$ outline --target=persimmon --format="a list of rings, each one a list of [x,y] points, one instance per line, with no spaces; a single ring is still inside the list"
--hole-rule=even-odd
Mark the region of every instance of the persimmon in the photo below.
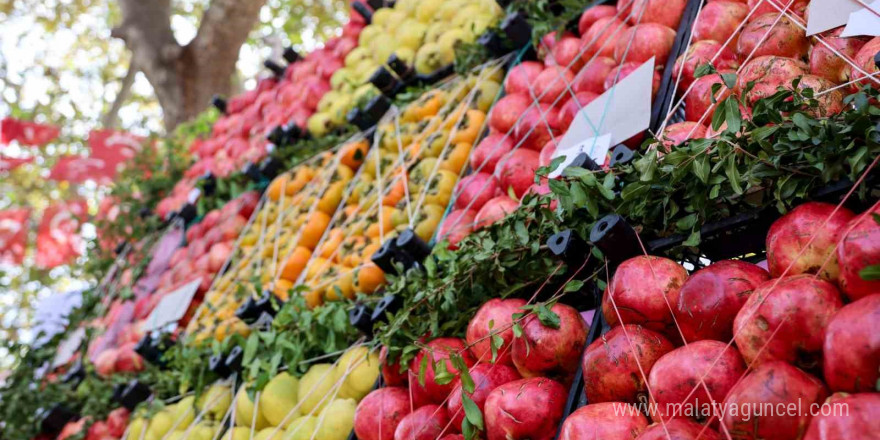
[[[341,202],[346,185],[346,181],[337,181],[330,184],[325,191],[323,195],[318,202],[317,207],[318,210],[329,215],[333,215]]]
[[[323,300],[324,294],[323,290],[319,289],[314,289],[307,292],[303,295],[305,299],[307,306],[311,309],[317,308],[323,304]]]
[[[392,230],[393,230],[394,226],[392,222],[394,208],[387,206],[382,206],[381,216],[377,215],[375,221],[367,227],[366,236],[370,238],[378,238]]]
[[[351,181],[354,176],[354,171],[349,167],[343,164],[339,164],[331,180],[333,182],[342,181],[347,183],[347,182]]]
[[[355,293],[353,284],[354,280],[353,269],[343,266],[334,266],[327,274],[331,279],[325,290],[325,299],[329,301],[337,301],[343,298],[349,299],[353,299]]]
[[[374,293],[379,287],[385,283],[385,274],[379,267],[372,263],[368,263],[358,269],[357,280],[357,290],[363,293],[370,294]]]
[[[460,142],[455,145],[454,148],[448,149],[442,156],[440,168],[446,170],[450,171],[458,175],[467,163],[469,158],[472,147],[472,144],[467,142]]]
[[[295,172],[293,177],[286,186],[285,191],[288,196],[293,196],[303,189],[314,177],[314,171],[308,167],[301,167]]]
[[[361,253],[369,243],[366,237],[358,235],[347,237],[341,245],[339,253],[339,262],[350,267],[355,267],[359,265],[360,261],[359,257]]]
[[[442,218],[446,207],[434,204],[427,204],[420,209],[417,224],[414,231],[421,239],[427,242],[431,240]]]
[[[458,180],[458,174],[445,169],[439,169],[424,191],[424,203],[429,204],[434,204],[446,207],[451,199],[451,195]]]
[[[282,278],[275,282],[272,290],[273,294],[277,297],[282,301],[287,301],[289,298],[289,291],[293,286],[293,282]]]
[[[443,150],[449,143],[449,130],[438,130],[428,135],[422,143],[425,145],[423,157],[439,157]]]
[[[401,119],[406,122],[415,122],[423,120],[430,116],[436,115],[446,102],[448,95],[445,91],[435,89],[426,93],[416,101],[410,104],[404,111]]]
[[[281,197],[282,193],[286,193],[285,189],[289,179],[289,177],[285,174],[275,178],[269,185],[266,191],[267,197],[271,200],[275,202],[279,201]]]
[[[352,142],[342,147],[340,154],[340,163],[354,170],[359,168],[363,162],[369,149],[369,146],[365,140],[361,140]]]
[[[386,206],[394,206],[401,200],[405,197],[406,193],[406,179],[398,179],[394,181],[388,189],[382,200],[382,204]]]
[[[301,246],[297,246],[287,259],[282,267],[280,278],[292,282],[296,282],[303,270],[304,270],[310,259],[312,254],[308,248]]]
[[[307,248],[313,250],[318,243],[325,230],[329,224],[331,219],[329,215],[321,211],[316,211],[311,214],[301,230],[301,236],[298,244]]]
[[[471,109],[466,112],[452,138],[452,142],[457,144],[463,142],[473,144],[485,122],[485,115],[482,111]]]
[[[326,259],[319,257],[315,257],[307,267],[306,272],[306,280],[314,280],[318,278],[324,274],[332,264]]]
[[[332,228],[329,232],[325,240],[321,245],[319,254],[322,258],[336,260],[338,259],[338,254],[337,249],[345,237],[344,231],[340,228]]]

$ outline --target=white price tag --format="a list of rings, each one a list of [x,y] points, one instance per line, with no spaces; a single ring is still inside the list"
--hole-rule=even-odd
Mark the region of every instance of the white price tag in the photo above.
[[[560,151],[569,150],[587,140],[610,134],[610,145],[616,145],[647,129],[650,123],[653,79],[654,71],[654,58],[652,58],[578,112],[569,128],[560,141],[556,150]],[[604,160],[598,162],[603,164]]]
[[[585,153],[597,163],[601,166],[605,161],[606,157],[611,145],[611,134],[606,134],[601,136],[589,138],[567,149],[557,149],[552,158],[565,157],[564,161],[547,176],[554,179],[560,176],[565,169],[569,166],[579,154]]]
[[[868,3],[868,8],[863,7],[856,11],[849,14],[848,20],[846,26],[841,34],[841,37],[862,36],[880,36],[880,0],[876,0],[872,3]]]
[[[197,279],[164,296],[147,319],[144,325],[144,332],[148,332],[159,329],[168,324],[177,322],[184,316],[201,282],[201,279]]]
[[[198,188],[194,188],[189,192],[188,197],[187,199],[189,203],[194,204],[198,201],[201,195],[201,190]]]
[[[59,367],[67,363],[74,355],[81,345],[85,337],[85,329],[79,327],[74,333],[60,343],[52,364],[52,369]]]
[[[806,36],[810,36],[845,25],[849,19],[850,14],[863,8],[856,0],[812,0],[808,7],[808,15]]]

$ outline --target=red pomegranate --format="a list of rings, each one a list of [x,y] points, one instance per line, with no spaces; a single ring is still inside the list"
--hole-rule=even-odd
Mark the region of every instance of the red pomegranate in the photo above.
[[[474,229],[477,230],[495,223],[501,220],[509,214],[513,212],[519,207],[519,203],[506,195],[501,195],[490,200],[480,209],[475,218],[475,224]]]
[[[798,59],[806,58],[810,45],[804,29],[797,25],[793,20],[786,16],[780,17],[779,12],[774,12],[757,16],[753,15],[751,19],[740,34],[737,46],[737,52],[741,59],[754,58],[764,56],[777,56]]]
[[[613,58],[614,54],[615,44],[629,28],[627,24],[615,17],[604,17],[596,20],[585,33],[583,33],[581,38],[582,48],[585,54],[589,59],[598,54],[599,56]]]
[[[486,400],[490,392],[502,385],[522,378],[519,374],[512,366],[487,363],[482,363],[471,368],[469,373],[474,383],[474,392],[467,394],[482,412],[484,409]],[[465,417],[464,411],[462,408],[462,395],[463,389],[460,383],[453,390],[447,403],[448,413],[454,426],[460,427]]]
[[[869,281],[862,278],[860,272],[869,266],[880,264],[880,226],[874,216],[880,214],[880,205],[854,219],[843,228],[842,235],[837,250],[837,256],[840,270],[838,278],[838,285],[850,300],[857,300],[873,293],[880,292],[880,280]]]
[[[862,298],[841,308],[831,319],[827,327],[823,346],[824,364],[824,377],[829,388],[833,391],[856,392],[867,392],[874,391],[880,378],[880,332],[876,329],[880,321],[880,292]]]
[[[662,24],[654,23],[643,23],[628,29],[617,39],[614,50],[614,58],[620,63],[630,62],[642,64],[653,57],[655,67],[664,66],[671,52],[674,43],[676,32],[671,28]]]
[[[736,432],[736,438],[746,440],[771,439],[799,439],[808,427],[811,418],[809,408],[811,404],[820,403],[828,396],[827,388],[818,379],[787,363],[779,361],[773,361],[761,364],[731,389],[724,403],[728,409],[733,406],[737,407],[737,412],[725,410],[721,421],[729,432]],[[788,411],[761,411],[762,408],[788,408],[790,404],[801,409],[793,414]]]
[[[719,433],[708,427],[687,419],[676,418],[676,419],[666,420],[664,424],[658,423],[650,425],[636,440],[722,440],[726,438]]]
[[[493,298],[483,304],[468,324],[466,335],[466,340],[474,356],[478,362],[492,362],[492,344],[490,335],[499,335],[503,341],[502,347],[497,349],[496,363],[512,365],[510,346],[513,339],[513,333],[512,326],[513,322],[512,315],[516,313],[522,313],[521,307],[527,304],[525,300],[516,298],[508,299]]]
[[[692,274],[677,293],[669,296],[677,322],[686,341],[709,339],[727,342],[733,338],[733,323],[735,317],[757,286],[770,279],[769,273],[758,266],[741,261],[727,260],[717,262]]]
[[[512,188],[515,195],[520,198],[524,195],[527,190],[535,180],[535,173],[539,166],[539,152],[535,150],[520,148],[511,153],[511,156],[501,164],[501,169],[499,176],[502,191],[506,192],[508,188]]]
[[[397,428],[403,418],[411,413],[409,395],[405,388],[397,387],[383,387],[370,392],[358,405],[354,417],[354,430],[359,440],[393,440]]]
[[[807,273],[818,274],[825,280],[836,281],[840,273],[835,249],[841,234],[845,230],[847,223],[856,216],[848,209],[830,204],[818,202],[808,202],[797,207],[775,222],[769,230],[766,243],[769,272],[775,277]]]
[[[647,397],[647,376],[656,361],[662,356],[674,349],[673,344],[660,334],[637,325],[626,324],[614,328],[588,346],[583,355],[582,362],[585,394],[589,403],[614,402],[639,403],[641,397]]]
[[[652,395],[657,404],[657,412],[651,415],[655,423],[672,418],[690,418],[701,423],[711,422],[716,414],[714,404],[720,404],[730,390],[740,379],[746,370],[746,366],[736,349],[722,342],[710,340],[694,342],[674,350],[661,357],[654,365],[649,376],[649,384]],[[674,409],[676,404],[681,404],[683,408],[692,408],[691,413]]]
[[[401,371],[399,360],[392,363],[388,363],[388,351],[387,347],[383,346],[380,351],[380,356],[381,372],[385,386],[403,386],[407,384],[406,370]]]
[[[734,320],[734,337],[741,354],[751,366],[774,360],[786,361],[808,370],[817,369],[821,364],[823,343],[827,326],[832,317],[842,306],[841,295],[833,284],[810,275],[799,275],[791,277],[770,280],[763,283],[751,294]]]
[[[659,139],[662,147],[661,154],[672,151],[673,147],[680,145],[691,139],[696,139],[705,138],[707,127],[704,125],[689,121],[684,121],[677,123],[668,125],[662,133]]]
[[[578,73],[574,79],[572,87],[575,93],[588,92],[594,93],[598,95],[603,93],[605,89],[604,84],[605,80],[618,64],[614,59],[609,57],[599,56],[587,63]]]
[[[841,27],[815,36],[809,55],[809,65],[811,74],[822,77],[837,84],[847,81],[847,69],[850,65],[845,58],[841,57],[838,53],[853,60],[860,49],[867,43],[868,39],[859,37],[839,37],[845,27]]]
[[[529,90],[533,85],[536,78],[543,71],[544,67],[541,63],[534,61],[524,61],[510,69],[507,76],[504,81],[504,86],[506,94],[521,94],[525,96],[529,95]]]
[[[568,391],[562,384],[546,378],[531,378],[509,382],[492,390],[486,400],[484,408],[484,421],[488,440],[551,440],[554,436],[558,425],[562,418],[567,397]]]
[[[561,440],[635,440],[648,426],[648,420],[636,407],[620,402],[606,402],[587,405],[578,409],[568,416],[562,426],[559,438]]]
[[[694,25],[693,36],[693,41],[712,40],[724,45],[730,38],[732,43],[726,47],[736,47],[738,35],[731,39],[731,36],[738,34],[737,30],[740,24],[743,23],[750,9],[742,2],[721,0],[717,0],[705,4],[699,14],[696,24]]]
[[[716,104],[712,103],[713,93],[712,89],[714,84],[721,84],[722,86],[714,95],[716,102],[721,102],[731,94],[730,90],[726,88],[720,74],[710,74],[696,79],[692,85],[691,91],[685,97],[685,120],[694,122],[701,121],[702,124],[710,124]],[[734,73],[731,71],[724,71],[720,73]]]
[[[559,317],[558,327],[545,326],[535,313],[525,317],[522,326],[522,335],[513,339],[512,348],[512,360],[515,367],[523,377],[549,377],[564,383],[571,383],[571,377],[577,369],[579,359],[587,338],[588,327],[578,311],[569,305],[555,304],[549,309]]]
[[[437,233],[438,240],[446,239],[449,243],[449,249],[458,249],[458,243],[470,234],[473,230],[475,220],[476,212],[472,210],[457,209],[449,213],[446,217]]]
[[[674,296],[687,279],[687,271],[674,261],[662,257],[650,256],[638,256],[625,261],[618,268],[603,296],[602,311],[611,327],[622,324],[639,324],[662,334],[674,343],[680,341],[681,337],[676,328],[667,298]]]
[[[498,162],[514,148],[513,136],[512,133],[508,135],[495,133],[485,137],[474,149],[471,155],[470,161],[471,169],[475,172],[481,172],[489,174],[494,173]]]
[[[497,179],[489,172],[478,172],[465,177],[460,180],[456,187],[456,197],[454,206],[459,209],[467,209],[477,211],[489,200],[494,197],[496,193],[500,188]]]
[[[736,93],[742,93],[748,104],[752,105],[760,99],[771,96],[776,93],[779,87],[790,88],[794,79],[807,73],[808,69],[807,65],[799,60],[777,56],[760,56],[754,58],[742,67],[737,78]],[[748,93],[744,93],[749,83],[755,84]]]
[[[819,415],[814,416],[810,423],[803,440],[827,440],[836,439],[859,440],[869,440],[880,431],[880,393],[863,393],[855,394],[835,393],[825,401]]]
[[[456,430],[451,425],[447,430],[446,428],[449,423],[449,418],[445,407],[431,404],[420,407],[400,420],[394,433],[393,440],[434,440],[442,436],[447,433],[454,433]]]
[[[424,357],[428,357],[427,368],[424,377],[424,385],[419,384],[419,382],[411,380],[410,387],[424,390],[429,402],[433,403],[442,404],[454,386],[452,382],[442,385],[436,382],[434,364],[445,361],[446,370],[457,377],[459,372],[450,359],[450,355],[459,354],[468,366],[473,365],[475,361],[463,340],[456,338],[437,338],[428,343],[411,362],[409,369],[411,376],[419,376],[421,362]]]
[[[697,41],[690,46],[687,51],[678,58],[674,66],[673,75],[673,80],[681,79],[678,88],[678,94],[681,95],[688,89],[695,80],[696,70],[701,66],[709,63],[718,70],[736,69],[739,65],[735,54],[730,50],[722,47],[719,42],[712,40]]]

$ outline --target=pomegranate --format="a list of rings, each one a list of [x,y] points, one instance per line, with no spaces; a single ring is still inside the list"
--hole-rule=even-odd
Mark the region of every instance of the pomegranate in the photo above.
[[[137,372],[144,369],[144,362],[140,355],[135,352],[134,348],[137,344],[137,342],[131,342],[122,346],[118,349],[117,356],[114,363],[114,370],[117,372]]]
[[[530,107],[516,124],[514,131],[515,137],[519,146],[524,147],[519,150],[528,149],[538,151],[549,141],[560,134],[555,128],[558,124],[558,110],[549,104],[541,103],[539,105]]]
[[[821,366],[822,348],[826,328],[834,313],[842,307],[841,295],[833,284],[810,275],[798,275],[790,277],[770,280],[759,285],[746,301],[734,320],[734,337],[741,354],[751,366],[772,360],[782,360],[809,370]]]
[[[636,407],[620,402],[593,403],[579,408],[568,416],[562,425],[559,440],[634,440],[648,427],[648,420]]]
[[[603,85],[606,91],[619,82],[620,82],[641,66],[641,63],[627,62],[611,71],[606,78]],[[655,97],[659,90],[661,79],[660,72],[655,70],[653,73],[652,86],[652,99]]]
[[[555,30],[546,34],[540,39],[540,43],[537,49],[538,58],[544,60],[545,66],[549,66],[558,65],[551,54],[553,50],[561,39],[575,36],[571,32],[565,31],[560,37]]]
[[[584,383],[584,392],[589,403],[615,402],[638,403],[640,397],[647,396],[647,376],[655,362],[662,356],[674,349],[673,344],[660,334],[637,325],[626,324],[614,328],[588,346],[583,355],[582,364]]]
[[[585,10],[582,14],[578,22],[578,33],[582,36],[599,18],[610,17],[614,17],[616,14],[616,7],[609,5],[597,5]]]
[[[721,83],[722,87],[715,96],[717,102],[721,102],[731,94],[730,90],[723,86],[724,82],[719,74],[710,74],[698,78],[693,82],[691,90],[685,97],[685,120],[695,122],[700,121],[705,124],[710,122],[716,104],[712,104],[712,85]],[[724,71],[720,73],[734,73],[731,71]]]
[[[474,383],[474,392],[467,394],[470,398],[478,407],[483,412],[486,400],[490,392],[502,385],[522,378],[519,374],[513,367],[507,365],[503,365],[484,363],[472,367],[469,372]],[[464,411],[462,407],[462,395],[463,389],[460,383],[453,390],[447,403],[447,409],[454,427],[460,427],[465,417]]]
[[[767,256],[769,271],[775,277],[808,273],[817,274],[824,279],[831,281],[837,280],[839,273],[837,255],[835,251],[840,235],[845,229],[848,222],[856,215],[846,208],[819,202],[808,202],[797,207],[772,224],[766,240]]]
[[[555,304],[549,309],[559,317],[558,328],[545,326],[534,313],[524,318],[521,337],[514,338],[512,345],[512,360],[514,365],[523,377],[535,377],[540,376],[552,378],[564,383],[570,383],[571,378],[577,369],[579,359],[587,338],[588,326],[577,310],[570,306],[562,304]]]
[[[539,155],[538,151],[520,148],[511,153],[511,155],[502,165],[499,177],[501,185],[502,191],[507,191],[508,188],[512,188],[517,198],[520,198],[534,181],[535,177],[535,172],[539,167]]]
[[[507,94],[520,94],[524,96],[529,96],[529,91],[533,86],[536,78],[543,71],[544,67],[541,63],[533,61],[525,61],[513,67],[512,67],[504,81],[504,89]]]
[[[853,89],[857,89],[862,86],[870,84],[872,88],[876,89],[880,88],[880,83],[878,83],[877,74],[880,70],[874,62],[874,57],[877,52],[880,52],[880,37],[875,37],[866,43],[856,54],[854,60],[855,64],[861,68],[861,71],[848,66],[849,77],[853,80],[859,80],[859,83],[854,84]],[[870,78],[861,72],[865,72],[874,77]]]
[[[693,32],[693,41],[713,40],[723,46],[730,38],[731,42],[726,48],[735,48],[738,40],[738,28],[744,21],[750,10],[743,2],[720,0],[710,2],[704,5],[698,16]]]
[[[830,90],[836,86],[832,82],[820,77],[812,75],[804,75],[800,80],[798,87],[799,90],[812,89],[814,93],[814,98],[819,103],[815,106],[805,106],[804,111],[815,117],[827,117],[835,115],[844,110],[844,93],[839,89]],[[822,92],[821,96],[818,94]]]
[[[129,422],[129,418],[130,414],[127,408],[122,407],[114,410],[109,413],[106,419],[109,435],[117,438],[121,438],[125,432]]]
[[[753,370],[730,390],[724,403],[726,408],[721,421],[728,431],[737,433],[735,438],[744,440],[771,439],[797,439],[802,436],[810,422],[810,413],[808,409],[811,404],[822,402],[828,395],[827,389],[818,379],[789,364],[779,361],[770,361],[762,364]],[[791,406],[802,409],[793,414],[787,410],[781,411],[777,410],[769,411],[765,408],[788,408]],[[736,412],[729,409],[736,406]]]
[[[683,94],[691,85],[695,80],[695,74],[698,67],[705,64],[711,64],[718,70],[736,69],[739,65],[735,54],[730,50],[722,47],[717,41],[709,40],[697,41],[690,46],[686,52],[679,57],[674,66],[673,75],[674,80],[680,79],[680,83],[678,86],[678,93]]]
[[[354,431],[359,440],[393,440],[395,436],[395,431],[404,417],[411,413],[409,395],[405,388],[397,387],[383,387],[370,392],[357,406],[354,417]]]
[[[776,93],[778,87],[790,88],[794,79],[807,73],[808,69],[806,64],[798,60],[776,56],[761,56],[752,59],[742,67],[737,79],[737,93],[743,93],[747,103],[753,105],[757,100],[768,97]],[[749,82],[755,83],[753,87],[747,94],[745,91]]]
[[[409,369],[410,373],[418,378],[423,357],[428,357],[424,385],[419,384],[418,380],[410,382],[411,388],[422,388],[431,403],[442,404],[454,386],[454,381],[444,385],[438,384],[435,380],[434,364],[445,361],[446,371],[458,377],[458,370],[449,359],[452,354],[459,354],[468,366],[474,365],[474,359],[463,340],[456,338],[437,338],[428,343],[411,362]]]
[[[561,383],[545,378],[529,378],[506,383],[492,390],[486,399],[484,407],[484,421],[488,440],[553,440],[558,425],[562,418],[567,397],[568,391]]]
[[[850,64],[837,53],[843,55],[853,61],[857,53],[867,42],[867,38],[857,37],[839,37],[844,28],[840,27],[812,37],[816,40],[809,50],[809,65],[811,74],[824,78],[838,85],[847,80],[847,69]]]
[[[880,206],[875,206],[873,209],[853,219],[843,229],[842,235],[837,248],[837,255],[840,270],[838,277],[839,286],[850,300],[855,300],[880,291],[880,280],[869,281],[862,278],[859,273],[868,266],[880,264],[880,224],[875,220],[874,215],[880,215]]]
[[[630,62],[641,64],[654,57],[654,67],[664,66],[671,52],[676,33],[672,28],[658,23],[644,23],[628,29],[617,39],[614,50],[614,57],[619,63]]]
[[[671,28],[677,28],[683,14],[687,1],[685,0],[633,0],[631,10],[632,12],[628,19],[631,24],[646,23],[658,23]]]
[[[830,440],[835,439],[868,440],[880,431],[880,393],[863,393],[855,394],[835,393],[824,402],[821,413],[812,418],[803,440]],[[843,408],[847,409],[845,413],[840,413]]]
[[[460,180],[455,191],[456,197],[454,206],[458,209],[463,209],[478,210],[489,200],[493,197],[500,188],[497,180],[491,173],[485,172],[478,172],[465,177]]]
[[[489,200],[477,214],[475,220],[475,230],[488,226],[502,219],[517,209],[520,204],[506,195],[502,195]]]
[[[614,56],[615,42],[630,28],[627,24],[615,17],[604,17],[596,20],[586,33],[582,34],[581,41],[585,56],[589,59],[596,55],[613,58]]]
[[[561,107],[559,111],[559,123],[563,133],[567,130],[579,111],[599,96],[595,93],[591,92],[580,92],[568,99]],[[545,148],[547,143],[553,142],[552,138],[551,140],[545,143]],[[541,151],[543,152],[543,147]]]
[[[115,370],[115,366],[118,356],[118,350],[113,348],[108,348],[103,351],[94,358],[95,369],[97,374],[102,377],[109,377]]]
[[[393,440],[434,440],[453,430],[453,426],[449,429],[445,429],[449,423],[449,418],[445,407],[431,404],[421,407],[410,413],[400,420],[394,432]]]
[[[512,365],[510,348],[513,338],[512,326],[513,322],[512,315],[522,312],[521,307],[527,304],[526,300],[516,298],[508,299],[493,298],[484,303],[469,322],[466,333],[466,340],[475,358],[480,362],[492,362],[492,345],[490,335],[498,335],[503,339],[503,345],[497,351],[496,363],[501,364]]]
[[[509,133],[524,112],[529,108],[532,101],[526,94],[513,93],[515,94],[509,94],[499,99],[493,107],[489,117],[489,126],[496,131],[500,133]]]
[[[566,36],[559,40],[554,46],[551,52],[551,56],[555,64],[575,72],[580,70],[588,59],[580,50],[581,44],[580,39],[574,36]]]
[[[725,437],[708,427],[687,419],[678,418],[665,421],[663,424],[657,423],[651,425],[638,436],[637,440],[723,440]]]
[[[710,340],[694,342],[674,350],[664,355],[656,362],[651,370],[648,380],[653,399],[657,402],[657,412],[651,415],[655,423],[672,418],[690,418],[703,424],[713,420],[715,415],[713,404],[722,402],[728,392],[738,381],[746,370],[746,365],[736,349],[722,342]],[[674,409],[677,404],[682,404],[681,409]]]
[[[388,363],[388,351],[387,347],[383,346],[380,351],[380,358],[381,372],[385,386],[403,386],[407,384],[406,370],[401,371],[401,367],[399,360],[392,363]]]
[[[672,151],[673,147],[680,145],[691,139],[705,138],[707,127],[701,124],[689,121],[684,121],[677,123],[668,125],[662,133],[659,139],[663,148],[662,152],[668,152]]]
[[[638,256],[622,262],[603,294],[602,311],[611,327],[622,324],[640,324],[651,330],[661,333],[674,343],[680,342],[681,337],[677,331],[666,298],[677,296],[677,292],[687,279],[687,271],[675,262],[666,258],[653,256]]]
[[[539,102],[554,105],[559,101],[561,96],[569,90],[573,81],[574,77],[571,71],[565,68],[557,66],[552,66],[544,69],[535,80],[534,96]]]
[[[880,377],[880,334],[877,330],[877,324],[880,320],[880,292],[862,298],[840,309],[831,319],[827,327],[823,346],[824,364],[824,377],[829,388],[833,391],[858,392],[867,392],[874,391]]]
[[[589,92],[597,94],[603,93],[605,89],[604,84],[605,80],[617,65],[616,61],[612,58],[601,56],[589,61],[585,66],[575,77],[572,87],[575,93]]]
[[[808,0],[747,0],[747,4],[750,10],[752,9],[756,9],[752,16],[753,17],[757,17],[764,14],[771,13],[779,15],[781,11],[786,10],[788,13],[803,16],[809,2]],[[790,3],[792,4],[786,9],[786,6]]]
[[[494,173],[497,163],[514,148],[513,138],[511,135],[499,134],[490,134],[477,145],[471,155],[470,162],[471,168],[476,172],[482,172],[490,174]]]
[[[556,152],[558,141],[554,139],[546,143],[541,150],[539,157],[539,166],[542,167],[547,166],[552,162],[553,156]]]
[[[692,341],[708,339],[726,342],[733,338],[732,328],[735,317],[757,286],[770,279],[770,274],[759,266],[741,261],[727,260],[717,262],[692,274],[677,293],[669,297],[679,327],[686,341]]]
[[[449,241],[449,249],[453,250],[458,248],[457,244],[472,232],[475,221],[476,211],[472,210],[458,209],[449,213],[444,220],[437,234],[438,239]]]

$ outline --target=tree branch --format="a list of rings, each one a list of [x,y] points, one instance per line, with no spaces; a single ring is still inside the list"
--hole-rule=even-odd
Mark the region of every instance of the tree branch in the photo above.
[[[102,119],[102,127],[109,129],[114,128],[117,123],[118,118],[118,114],[122,106],[130,95],[131,89],[135,79],[136,75],[139,71],[134,61],[131,61],[126,75],[122,80],[119,92],[117,94],[111,107]]]

